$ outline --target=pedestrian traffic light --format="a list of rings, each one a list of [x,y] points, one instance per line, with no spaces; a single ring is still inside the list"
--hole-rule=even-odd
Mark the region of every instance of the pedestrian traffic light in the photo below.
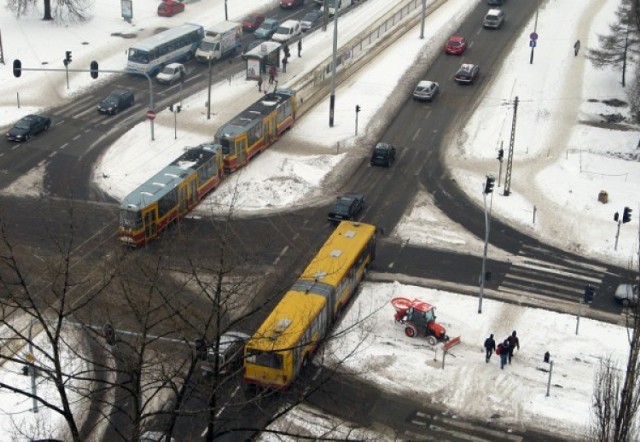
[[[206,343],[204,339],[200,338],[199,338],[195,340],[196,358],[199,360],[206,360],[207,354]]]
[[[13,62],[13,71],[14,77],[20,77],[21,75],[21,62],[19,59],[15,59]]]
[[[355,108],[355,112],[358,113],[360,112],[361,108],[359,105],[356,105]]]
[[[504,160],[503,159],[504,154],[504,150],[505,149],[501,148],[499,150],[497,159],[500,161]]]
[[[622,220],[623,223],[626,223],[631,221],[631,215],[632,209],[628,208],[630,207],[625,207],[624,210]]]
[[[491,175],[487,175],[484,190],[484,194],[489,194],[493,192],[493,190],[495,179],[496,178]]]
[[[98,69],[98,65],[97,61],[92,61],[90,64],[90,74],[93,79],[97,79],[98,77],[99,70]]]
[[[65,56],[66,64],[67,64],[71,63],[72,59],[72,53],[71,51],[67,51],[65,52]]]
[[[107,344],[111,346],[115,345],[117,341],[115,330],[111,324],[108,323],[103,326],[103,333]]]
[[[589,303],[593,302],[595,295],[595,288],[591,285],[589,284],[585,286],[584,297],[584,299],[585,303]]]

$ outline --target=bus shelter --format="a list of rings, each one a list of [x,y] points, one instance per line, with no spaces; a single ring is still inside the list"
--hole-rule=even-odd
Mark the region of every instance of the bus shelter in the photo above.
[[[244,57],[246,61],[246,79],[251,80],[258,80],[259,76],[268,72],[269,67],[274,66],[279,69],[280,65],[280,52],[281,44],[273,41],[264,41],[259,45],[244,54]]]

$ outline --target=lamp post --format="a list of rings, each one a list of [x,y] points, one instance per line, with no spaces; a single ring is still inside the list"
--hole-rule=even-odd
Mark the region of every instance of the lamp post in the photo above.
[[[208,83],[208,88],[207,109],[207,117],[208,121],[210,119],[211,97],[212,75],[212,56],[210,53],[208,56],[208,76],[209,74]],[[225,4],[226,6],[226,1]]]
[[[334,26],[333,45],[332,68],[331,92],[330,99],[330,105],[329,126],[332,127],[334,126],[335,92],[336,84],[336,74],[337,52],[338,26],[338,4],[339,0],[334,0]]]
[[[224,1],[225,15],[225,21],[228,21],[228,15],[227,0]]]
[[[493,193],[493,189],[495,178],[493,175],[487,175],[483,192],[485,222],[485,239],[481,273],[480,278],[480,287],[479,298],[478,313],[482,314],[482,304],[484,293],[484,288],[486,277],[486,262],[490,225],[490,215],[487,210],[487,194]]]

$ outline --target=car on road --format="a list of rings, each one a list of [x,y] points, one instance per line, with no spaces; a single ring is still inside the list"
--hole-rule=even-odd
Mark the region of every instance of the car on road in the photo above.
[[[301,34],[300,22],[297,20],[287,20],[280,25],[275,32],[271,37],[272,40],[282,43],[285,43]]]
[[[388,143],[380,142],[375,145],[371,156],[370,163],[373,166],[377,165],[380,166],[390,167],[395,160],[396,152],[395,146]]]
[[[115,115],[125,109],[132,106],[134,103],[134,94],[130,91],[122,89],[118,89],[113,91],[102,100],[98,106],[98,110],[99,112],[111,115]]]
[[[625,306],[634,305],[638,302],[639,284],[620,284],[617,288],[614,294],[615,299],[623,305]]]
[[[301,31],[306,32],[318,24],[322,20],[323,15],[319,10],[314,10],[309,12],[301,19],[300,23]]]
[[[145,431],[140,437],[140,442],[167,442],[167,437],[163,432],[157,431]],[[171,437],[169,442],[175,442],[175,438]]]
[[[466,39],[462,36],[458,35],[454,35],[450,37],[445,46],[445,54],[462,55],[465,51],[467,47],[467,43]]]
[[[279,4],[281,8],[286,9],[291,9],[296,7],[300,7],[304,5],[304,0],[280,0]]]
[[[505,15],[503,10],[499,9],[490,9],[485,16],[483,22],[483,28],[495,29],[500,28],[504,21]]]
[[[488,5],[491,6],[503,6],[505,2],[505,0],[488,0]]]
[[[164,1],[160,3],[157,9],[157,15],[165,17],[171,17],[179,13],[184,12],[185,8],[185,4],[179,1],[167,0],[169,1]]]
[[[454,76],[454,80],[459,83],[468,84],[473,83],[479,75],[479,68],[477,65],[469,63],[463,63],[458,70]]]
[[[425,80],[421,80],[417,85],[414,90],[413,95],[413,99],[421,101],[432,101],[435,96],[439,91],[439,83],[433,81]]]
[[[252,13],[243,18],[242,23],[243,30],[246,32],[255,32],[265,20],[265,18],[262,14],[256,13]]]
[[[225,375],[237,370],[242,366],[244,349],[244,345],[252,336],[239,331],[230,330],[223,333],[219,338],[218,354],[219,374]],[[202,365],[203,374],[208,375],[213,375],[215,368],[216,352],[214,346],[210,346],[207,350],[207,358]]]
[[[183,80],[186,74],[186,71],[184,65],[179,63],[170,63],[164,67],[162,71],[157,74],[156,79],[159,83],[172,85],[175,82]]]
[[[27,141],[32,137],[40,133],[49,129],[51,125],[51,121],[50,117],[43,115],[37,115],[31,114],[24,117],[17,121],[14,125],[6,134],[7,140],[20,142],[23,141]]]
[[[365,198],[363,194],[350,193],[340,196],[338,196],[331,211],[329,212],[328,219],[333,222],[337,223],[344,220],[354,220],[364,207]]]
[[[268,18],[259,26],[254,33],[254,37],[262,39],[270,39],[276,31],[280,25],[279,21],[275,19]]]

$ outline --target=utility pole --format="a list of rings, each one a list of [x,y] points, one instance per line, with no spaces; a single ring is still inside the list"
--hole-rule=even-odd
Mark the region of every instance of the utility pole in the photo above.
[[[329,126],[332,127],[334,126],[335,94],[336,84],[336,75],[337,53],[338,27],[338,16],[339,12],[338,8],[339,0],[334,0],[334,24],[333,45],[332,68],[331,90],[330,101],[330,105]]]
[[[508,155],[506,172],[505,173],[505,185],[503,193],[504,196],[509,196],[510,192],[511,176],[512,174],[513,156],[517,117],[518,97],[516,96],[514,100],[514,109],[512,122],[512,126],[510,138]]]
[[[481,273],[480,278],[480,289],[479,298],[478,313],[482,314],[482,304],[484,293],[485,280],[487,280],[486,263],[490,226],[490,214],[487,210],[487,195],[493,193],[495,178],[493,175],[487,175],[483,191],[483,192],[485,223],[485,239]]]

